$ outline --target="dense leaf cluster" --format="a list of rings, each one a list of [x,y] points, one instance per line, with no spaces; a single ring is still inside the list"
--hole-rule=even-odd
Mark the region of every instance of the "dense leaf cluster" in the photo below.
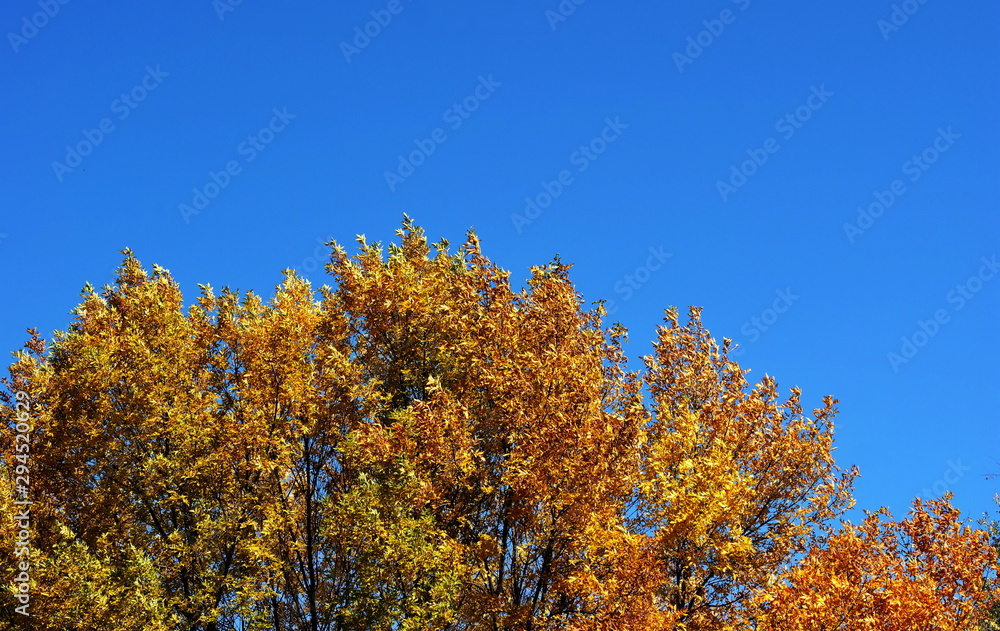
[[[115,284],[99,292],[87,287],[69,330],[47,345],[35,336],[11,366],[2,414],[12,428],[16,420],[15,391],[30,399],[31,616],[20,616],[10,582],[20,558],[5,544],[0,552],[6,590],[0,593],[0,626],[11,629],[160,630],[669,630],[704,631],[969,630],[988,608],[996,555],[985,533],[964,526],[946,500],[915,504],[910,517],[897,522],[880,510],[859,525],[831,525],[851,504],[853,470],[841,471],[833,461],[834,398],[805,415],[796,388],[783,401],[769,376],[751,387],[742,370],[708,334],[693,308],[683,324],[670,308],[642,371],[628,370],[623,329],[602,325],[603,308],[586,309],[560,262],[533,269],[526,288],[515,292],[506,273],[484,257],[474,234],[453,254],[406,220],[397,246],[361,243],[356,257],[334,244],[329,269],[335,282],[316,293],[291,272],[271,300],[203,287],[196,304],[185,310],[178,286],[162,267],[147,273],[128,250]],[[16,492],[13,433],[0,436],[0,541],[14,541]]]

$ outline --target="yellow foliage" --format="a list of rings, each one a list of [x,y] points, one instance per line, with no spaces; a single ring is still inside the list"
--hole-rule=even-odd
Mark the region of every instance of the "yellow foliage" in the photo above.
[[[115,283],[99,292],[86,287],[69,329],[47,344],[35,335],[11,366],[0,416],[13,427],[19,391],[30,401],[31,623],[15,612],[13,585],[0,594],[0,627],[13,629],[284,630],[709,631],[856,629],[968,629],[987,604],[985,577],[996,564],[982,533],[962,528],[947,503],[919,505],[905,522],[882,522],[879,515],[835,534],[827,526],[849,506],[853,469],[839,470],[832,457],[835,399],[804,415],[796,388],[782,401],[770,376],[751,386],[740,368],[703,328],[696,308],[683,326],[671,308],[641,372],[628,371],[623,328],[603,325],[603,306],[587,310],[561,262],[533,268],[526,289],[514,292],[507,274],[484,256],[474,233],[452,254],[444,241],[433,246],[407,218],[396,245],[360,242],[355,257],[334,243],[328,268],[335,285],[318,291],[290,272],[270,300],[206,286],[188,309],[168,271],[155,265],[150,275],[127,250]],[[16,532],[14,433],[0,434],[0,539],[13,542]],[[19,559],[4,545],[0,565],[11,576]]]

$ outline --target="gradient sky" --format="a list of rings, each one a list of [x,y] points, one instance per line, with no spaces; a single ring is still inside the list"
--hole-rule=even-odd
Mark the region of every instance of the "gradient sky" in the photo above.
[[[123,249],[130,246],[147,268],[156,263],[172,271],[190,301],[201,282],[271,295],[283,268],[296,268],[319,286],[329,238],[354,248],[354,234],[391,242],[405,211],[436,240],[458,242],[474,226],[488,255],[522,282],[529,270],[560,255],[585,298],[614,300],[612,317],[630,328],[630,355],[646,354],[666,306],[698,305],[713,336],[734,338],[752,383],[770,373],[784,391],[797,384],[810,410],[828,393],[840,398],[837,462],[859,465],[858,508],[888,506],[901,517],[914,496],[953,490],[956,504],[971,518],[993,509],[1000,463],[997,314],[1000,301],[998,194],[1000,4],[984,1],[715,2],[615,3],[605,0],[511,0],[494,3],[406,0],[275,3],[227,0],[171,3],[12,0],[0,8],[3,160],[0,226],[0,347],[19,349],[26,328],[65,329],[84,283],[111,283]]]

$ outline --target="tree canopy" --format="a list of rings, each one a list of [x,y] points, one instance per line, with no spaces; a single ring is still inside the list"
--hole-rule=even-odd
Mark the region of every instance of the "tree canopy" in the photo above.
[[[450,630],[905,631],[974,629],[995,603],[996,553],[987,534],[964,523],[947,498],[915,503],[902,521],[879,509],[857,525],[842,521],[857,471],[834,462],[834,397],[806,413],[796,387],[783,396],[771,376],[751,385],[744,370],[702,326],[699,309],[668,309],[641,370],[629,369],[623,327],[605,324],[602,304],[588,308],[560,261],[533,268],[523,290],[483,254],[473,231],[454,253],[444,241],[434,244],[407,218],[395,245],[360,242],[357,255],[331,242],[330,285],[317,290],[290,271],[271,299],[203,286],[195,303],[186,308],[176,281],[160,266],[147,271],[128,250],[113,285],[85,289],[68,329],[47,342],[34,334],[10,366],[0,409],[7,430],[0,435],[0,540],[27,543],[0,547],[6,589],[0,595],[0,623],[11,629],[260,630]]]

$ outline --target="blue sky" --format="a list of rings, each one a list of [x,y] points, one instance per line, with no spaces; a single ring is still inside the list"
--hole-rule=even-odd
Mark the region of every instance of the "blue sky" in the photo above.
[[[810,410],[828,393],[840,398],[837,461],[862,468],[856,488],[859,509],[886,505],[902,516],[913,496],[953,490],[957,505],[972,518],[992,509],[1000,482],[983,477],[1000,469],[998,362],[1000,293],[998,195],[1000,5],[983,0],[811,3],[718,0],[713,2],[614,3],[603,0],[512,0],[504,3],[404,0],[278,3],[199,0],[162,6],[146,3],[13,0],[0,8],[3,160],[0,226],[0,342],[10,352],[22,346],[24,328],[64,329],[84,283],[112,282],[124,246],[171,271],[192,299],[200,282],[271,294],[283,268],[295,268],[319,285],[330,237],[352,248],[355,234],[391,241],[405,211],[436,240],[458,241],[474,226],[488,255],[520,279],[559,253],[585,298],[614,300],[612,317],[630,328],[630,354],[645,354],[666,306],[700,305],[709,331],[740,343],[751,381],[774,374],[783,390],[798,384]]]

